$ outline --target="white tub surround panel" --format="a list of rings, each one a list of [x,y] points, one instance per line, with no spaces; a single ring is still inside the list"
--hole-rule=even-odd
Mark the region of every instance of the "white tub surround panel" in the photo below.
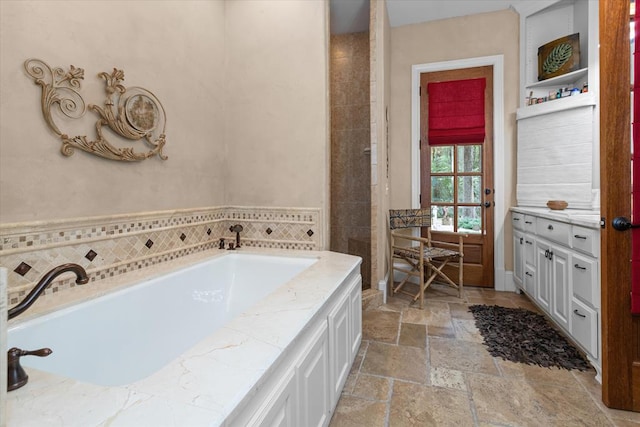
[[[93,286],[95,282],[201,251],[218,247],[220,238],[224,238],[227,243],[235,240],[235,234],[228,230],[230,226],[236,224],[242,225],[241,244],[246,247],[306,250],[322,250],[324,244],[320,209],[310,208],[225,207],[203,208],[153,212],[145,212],[123,215],[8,224],[0,224],[0,266],[8,268],[8,279],[9,307],[18,303],[46,272],[57,265],[70,262],[79,264],[87,270],[91,280],[89,286]],[[75,287],[75,281],[66,275],[52,283],[47,290],[49,294]]]
[[[359,272],[360,258],[329,252],[245,249],[248,253],[291,256],[317,257],[318,261],[306,270],[149,377],[124,386],[106,387],[91,385],[29,368],[30,381],[27,385],[10,393],[7,400],[9,425],[59,425],[64,427],[108,424],[112,426],[128,426],[135,425],[202,426],[271,425],[276,417],[283,416],[289,425],[327,425],[338,399],[361,339],[361,280]],[[152,267],[146,271],[161,271],[198,262],[210,256],[222,256],[215,250],[195,254]],[[116,288],[122,286],[124,276],[140,276],[140,270],[101,282],[98,286],[106,286],[113,282]],[[65,300],[56,295],[48,300],[65,304]]]
[[[7,323],[7,278],[7,270],[0,266],[0,367],[2,367],[0,370],[0,427],[5,427],[6,423],[6,403],[7,381],[7,369],[3,368],[7,365],[7,337],[6,333]]]

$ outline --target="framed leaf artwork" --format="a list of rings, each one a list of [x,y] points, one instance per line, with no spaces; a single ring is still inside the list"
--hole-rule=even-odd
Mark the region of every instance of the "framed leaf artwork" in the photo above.
[[[580,50],[579,33],[575,33],[555,40],[540,46],[538,50],[538,81],[544,80],[578,70],[580,66]]]

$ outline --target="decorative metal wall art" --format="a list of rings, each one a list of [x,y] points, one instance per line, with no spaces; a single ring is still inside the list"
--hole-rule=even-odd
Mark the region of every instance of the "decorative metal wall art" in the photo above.
[[[105,80],[106,99],[103,107],[91,104],[87,107],[80,93],[80,80],[84,80],[84,69],[71,66],[67,72],[60,67],[52,68],[43,61],[36,59],[28,59],[24,64],[26,71],[42,89],[41,106],[44,118],[48,125],[62,140],[61,152],[66,156],[70,156],[78,149],[108,159],[133,162],[143,160],[157,155],[164,160],[168,159],[162,152],[166,142],[165,136],[166,116],[163,106],[153,93],[143,88],[137,87],[126,88],[122,83],[124,79],[124,72],[115,68],[112,73],[103,72],[98,75]],[[53,119],[53,112],[56,108],[65,116],[72,119],[78,119],[84,116],[87,108],[96,113],[99,117],[95,124],[97,139],[92,141],[85,135],[71,137],[60,129]],[[104,135],[104,126],[108,126],[114,133],[129,140],[141,140],[147,144],[148,152],[137,152],[132,148],[119,148],[111,144]]]

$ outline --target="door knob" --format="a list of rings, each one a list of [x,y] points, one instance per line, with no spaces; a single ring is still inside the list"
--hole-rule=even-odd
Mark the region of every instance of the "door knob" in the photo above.
[[[612,220],[612,224],[613,228],[619,231],[625,231],[632,228],[640,228],[640,224],[632,224],[628,218],[620,216],[621,217],[617,217]]]

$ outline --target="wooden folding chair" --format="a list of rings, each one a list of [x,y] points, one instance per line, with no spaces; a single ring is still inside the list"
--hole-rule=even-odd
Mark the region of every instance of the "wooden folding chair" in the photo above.
[[[443,232],[441,233],[458,236],[458,243],[438,242],[432,240],[430,226],[430,211],[426,209],[389,210],[390,236],[390,262],[391,288],[392,294],[403,293],[412,296],[414,301],[419,299],[420,309],[424,307],[424,291],[437,279],[458,290],[458,297],[462,297],[463,285],[463,239],[468,235],[461,233]],[[427,237],[417,237],[395,230],[412,228],[427,228]],[[458,284],[444,273],[444,269],[446,265],[458,267]],[[419,277],[418,292],[411,292],[406,289],[412,277]],[[394,271],[398,271],[406,276],[396,285],[393,278]]]

